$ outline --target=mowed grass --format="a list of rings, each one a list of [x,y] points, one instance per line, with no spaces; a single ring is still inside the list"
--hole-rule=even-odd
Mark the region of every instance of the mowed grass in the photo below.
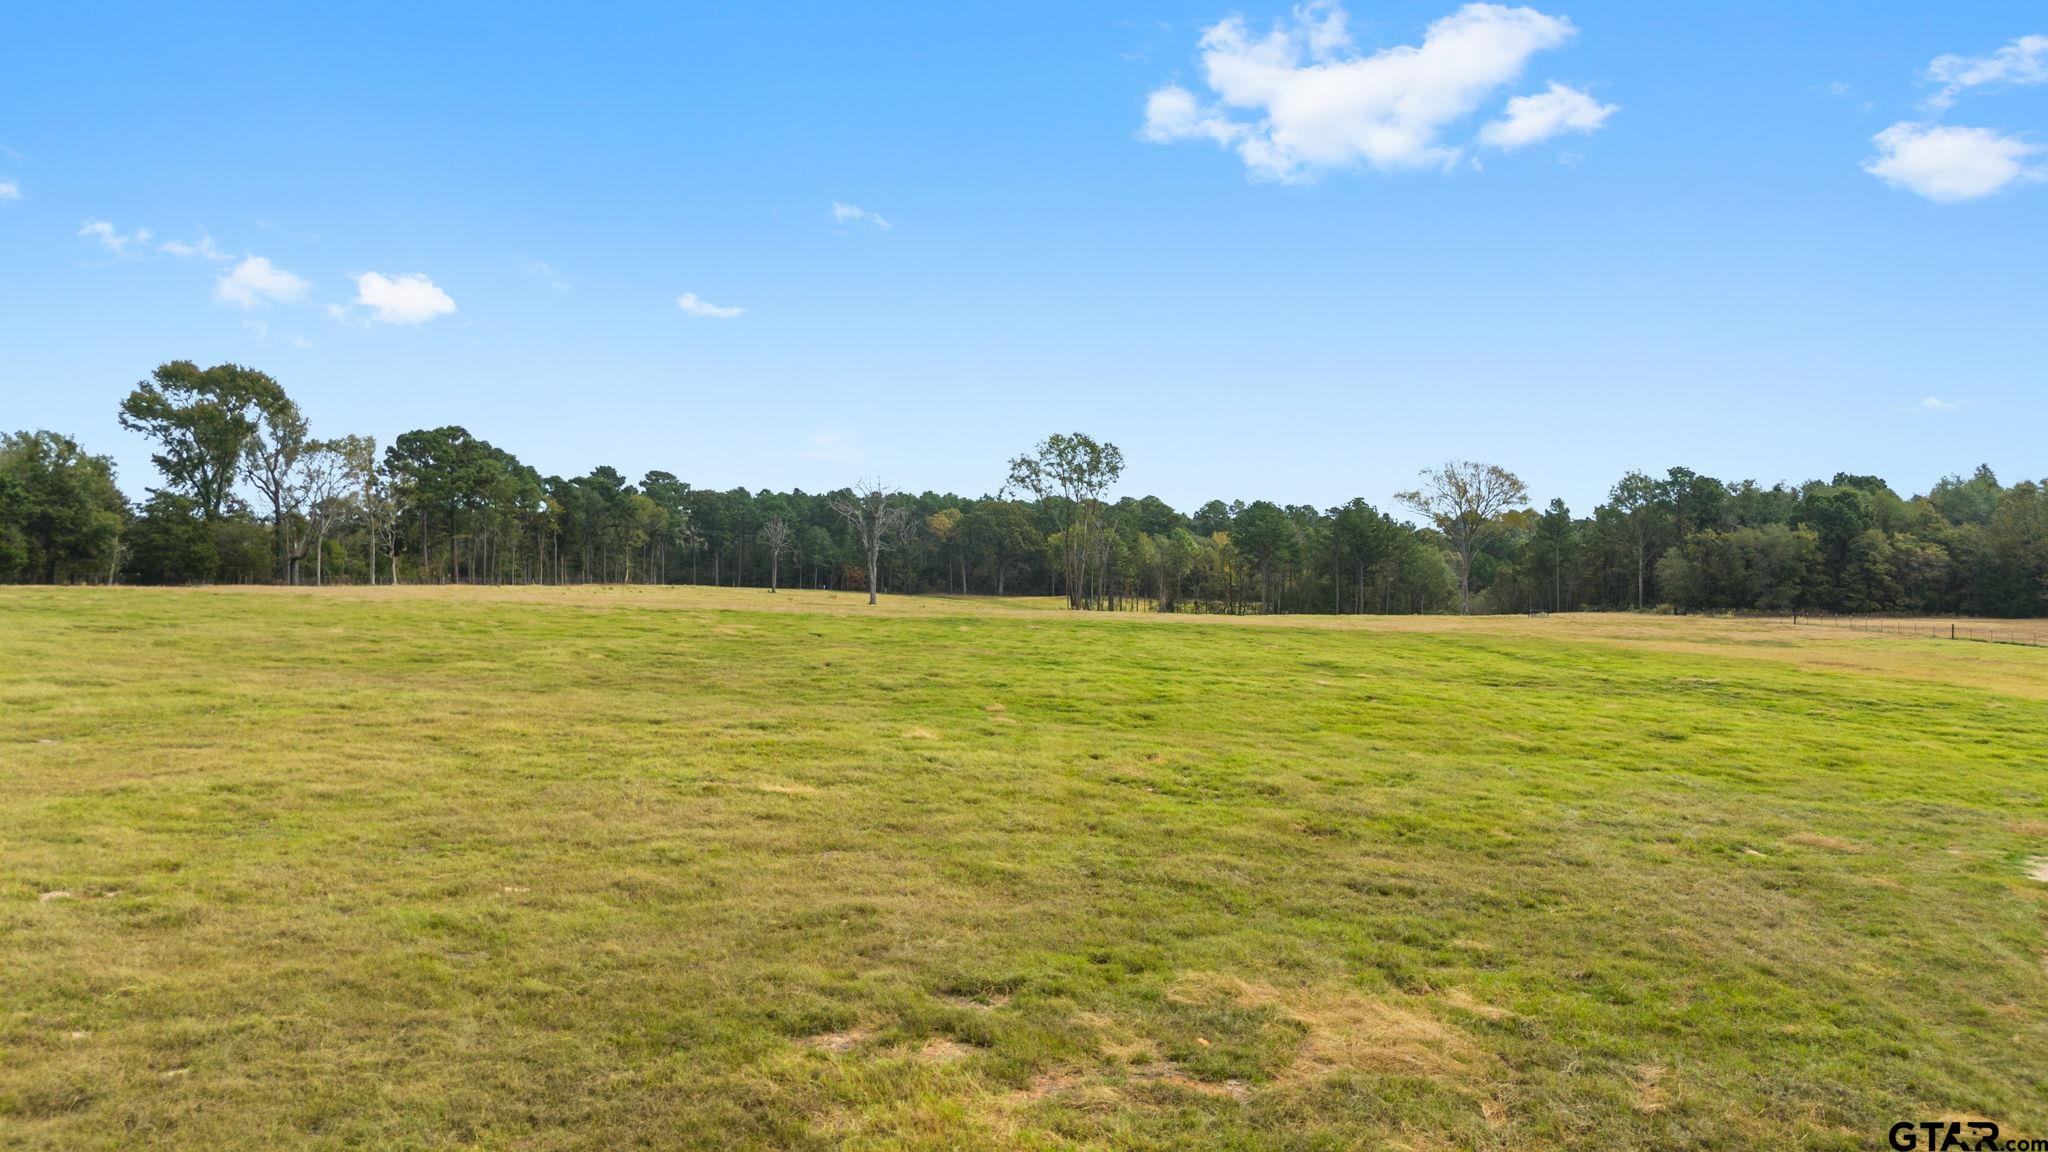
[[[55,1149],[1084,1148],[1870,1148],[1896,1120],[1985,1116],[2013,1135],[2048,1135],[2048,886],[2028,873],[2048,851],[2048,651],[1705,621],[1632,618],[1350,621],[1082,617],[1018,603],[688,589],[27,590],[0,590],[0,1146]]]

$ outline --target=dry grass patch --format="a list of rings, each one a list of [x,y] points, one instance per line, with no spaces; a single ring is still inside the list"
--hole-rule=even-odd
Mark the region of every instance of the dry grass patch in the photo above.
[[[1152,1040],[1141,1035],[1108,1016],[1097,1012],[1080,1013],[1078,1020],[1096,1034],[1096,1049],[1105,1057],[1120,1064],[1139,1064],[1155,1062],[1158,1058],[1158,1047]]]
[[[1652,1114],[1662,1111],[1670,1105],[1671,1094],[1666,1084],[1670,1070],[1657,1064],[1646,1064],[1637,1068],[1633,1078],[1634,1090],[1631,1101],[1632,1105],[1639,1113]]]
[[[1170,1062],[1158,1062],[1130,1068],[1126,1074],[1132,1085],[1157,1085],[1200,1095],[1237,1100],[1247,1100],[1251,1093],[1250,1087],[1240,1080],[1206,1081],[1189,1075]]]
[[[858,1026],[853,1028],[835,1032],[816,1034],[804,1038],[802,1042],[806,1047],[825,1052],[843,1053],[865,1044],[875,1036],[876,1029],[866,1026]]]
[[[1866,850],[1863,846],[1835,836],[1813,833],[1796,833],[1786,838],[1786,842],[1846,854],[1860,854]]]
[[[1486,1056],[1469,1038],[1420,1007],[1412,1007],[1347,988],[1286,989],[1221,973],[1196,973],[1178,980],[1169,997],[1191,1004],[1223,998],[1246,1008],[1272,1010],[1303,1028],[1303,1038],[1294,1059],[1280,1079],[1320,1079],[1341,1071],[1418,1075],[1441,1080],[1469,1080]]]
[[[1465,990],[1453,988],[1443,994],[1444,1001],[1454,1007],[1494,1021],[1512,1018],[1514,1013],[1509,1010],[1481,1001]]]
[[[956,1063],[966,1059],[978,1052],[975,1047],[948,1037],[931,1037],[917,1051],[917,1059],[925,1063],[942,1064]]]

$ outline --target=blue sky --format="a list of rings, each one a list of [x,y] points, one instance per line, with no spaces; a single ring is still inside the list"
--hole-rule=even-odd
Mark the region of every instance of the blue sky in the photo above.
[[[113,419],[124,391],[164,359],[247,362],[279,377],[322,432],[376,434],[457,422],[550,473],[666,468],[700,485],[827,489],[866,475],[914,489],[993,490],[1008,458],[1047,432],[1085,429],[1125,448],[1126,489],[1190,506],[1213,497],[1331,504],[1357,494],[1383,504],[1423,466],[1454,457],[1496,461],[1585,512],[1623,469],[1673,466],[1766,481],[1874,471],[1909,492],[1986,461],[2008,479],[2043,475],[2048,373],[2048,15],[2034,3],[1538,4],[1523,10],[1439,2],[1306,7],[1160,4],[655,6],[581,11],[525,5],[15,6],[0,44],[0,427],[62,430],[115,457],[131,496],[155,482],[144,446]]]

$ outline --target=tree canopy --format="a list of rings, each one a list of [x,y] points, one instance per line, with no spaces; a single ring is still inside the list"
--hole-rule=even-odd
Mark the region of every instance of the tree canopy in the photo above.
[[[321,435],[274,379],[251,368],[163,364],[120,402],[121,424],[149,438],[162,484],[134,505],[117,488],[111,461],[52,431],[0,436],[0,580],[164,583],[294,581],[717,583],[868,591],[1059,595],[1075,608],[1226,612],[1513,612],[1643,608],[2048,615],[2048,488],[2030,479],[2006,485],[1987,467],[1940,479],[1924,496],[1904,497],[1875,476],[1842,473],[1796,485],[1721,480],[1683,467],[1625,474],[1587,515],[1556,500],[1534,510],[1522,481],[1500,465],[1458,461],[1424,472],[1418,487],[1395,496],[1414,524],[1359,496],[1328,508],[1217,498],[1184,513],[1153,495],[1116,495],[1125,460],[1118,446],[1081,432],[1051,435],[992,473],[994,494],[884,492],[867,485],[820,493],[698,489],[673,471],[651,470],[636,479],[602,464],[574,477],[547,475],[457,425],[401,432],[382,452],[364,436]]]

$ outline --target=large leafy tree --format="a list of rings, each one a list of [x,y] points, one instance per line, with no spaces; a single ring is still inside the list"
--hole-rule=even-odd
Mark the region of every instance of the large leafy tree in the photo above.
[[[288,583],[296,583],[294,554],[297,550],[300,518],[308,498],[301,465],[320,448],[300,410],[281,390],[258,399],[254,406],[254,427],[242,444],[242,473],[270,509],[273,555],[277,575]]]
[[[1283,562],[1292,555],[1296,539],[1295,525],[1283,511],[1273,503],[1261,500],[1248,505],[1235,517],[1229,532],[1230,546],[1253,564],[1259,582],[1261,611],[1268,611],[1274,604],[1273,569],[1276,563]]]
[[[1613,486],[1609,494],[1609,505],[1619,516],[1624,528],[1634,562],[1635,576],[1635,608],[1644,608],[1649,559],[1655,535],[1666,518],[1669,510],[1664,486],[1643,472],[1631,471]]]
[[[265,373],[235,364],[223,364],[200,370],[193,362],[181,360],[162,364],[121,403],[119,419],[123,427],[146,435],[158,445],[151,459],[173,489],[191,497],[204,520],[217,521],[233,503],[233,492],[247,443],[257,430],[259,417],[265,409],[278,409],[289,403],[277,382]]]
[[[54,582],[91,578],[110,579],[114,572],[119,540],[126,517],[126,501],[116,485],[111,459],[86,453],[73,438],[45,431],[0,436],[0,576]]]
[[[993,499],[978,501],[963,519],[963,531],[970,547],[993,568],[995,594],[1006,595],[1008,573],[1018,564],[1031,556],[1043,546],[1044,536],[1035,523],[1028,505],[1015,501]]]
[[[1488,539],[1499,530],[1498,518],[1504,513],[1527,504],[1527,488],[1517,476],[1495,465],[1466,461],[1452,461],[1439,468],[1423,470],[1420,487],[1397,494],[1398,501],[1429,519],[1445,537],[1456,560],[1461,614],[1471,612],[1473,558]]]
[[[1087,572],[1098,551],[1097,536],[1103,531],[1103,498],[1122,473],[1124,461],[1118,446],[1077,432],[1070,434],[1055,434],[1040,442],[1031,453],[1011,459],[1007,489],[1030,492],[1042,502],[1053,506],[1059,518],[1062,562],[1069,606],[1076,609],[1095,606],[1087,590]]]

